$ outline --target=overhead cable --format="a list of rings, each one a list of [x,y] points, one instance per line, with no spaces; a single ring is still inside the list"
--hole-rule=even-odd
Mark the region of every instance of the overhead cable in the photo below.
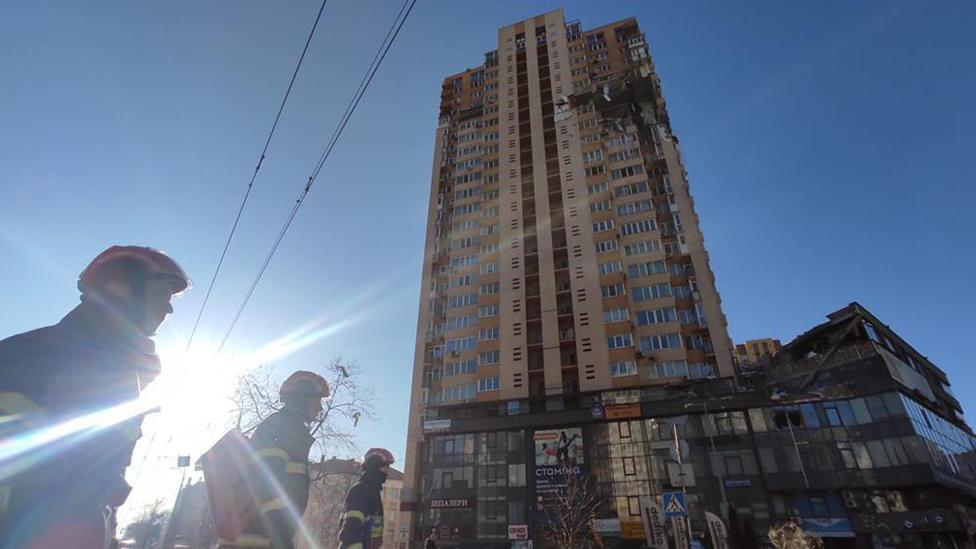
[[[328,0],[323,0],[295,67],[262,150],[231,228],[226,240],[210,282],[187,342],[186,349],[190,348],[216,282],[219,273],[243,213],[244,209],[268,150],[304,59],[317,28]]]
[[[337,127],[331,136],[297,200],[285,221],[243,300],[219,347],[218,352],[223,349],[241,317],[251,297],[266,271],[269,264],[315,182],[362,98],[417,1],[418,0],[405,0],[397,16],[376,53],[359,86],[353,95]]]

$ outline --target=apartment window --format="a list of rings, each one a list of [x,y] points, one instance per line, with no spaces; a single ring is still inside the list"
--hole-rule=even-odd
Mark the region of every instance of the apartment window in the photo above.
[[[475,384],[465,384],[463,385],[449,386],[442,389],[441,401],[446,402],[465,401],[473,399],[475,396]]]
[[[673,295],[672,286],[668,283],[661,283],[648,286],[634,288],[633,291],[634,301],[641,301],[666,297],[669,297]]]
[[[614,219],[608,219],[606,220],[600,221],[593,224],[593,232],[595,233],[610,230],[614,228]]]
[[[648,219],[624,224],[621,227],[621,233],[624,235],[629,235],[652,231],[656,229],[656,221]]]
[[[654,210],[650,200],[643,200],[640,201],[622,205],[617,208],[618,215],[624,216],[625,215],[630,215],[643,212],[648,212]]]
[[[663,260],[637,264],[628,266],[628,276],[634,278],[659,274],[664,274],[668,272],[667,266]]]
[[[615,239],[601,241],[596,243],[596,251],[598,254],[616,250],[618,249],[618,241]]]
[[[596,150],[583,153],[583,161],[586,163],[594,162],[603,160],[603,151],[598,149]]]
[[[686,361],[682,360],[667,361],[657,362],[649,366],[647,370],[647,378],[653,378],[688,377],[688,367]]]
[[[444,327],[444,331],[449,331],[467,328],[475,326],[477,323],[477,317],[470,315],[454,317],[448,317]]]
[[[603,165],[599,165],[591,166],[585,168],[584,172],[587,177],[598,175],[605,173],[605,169]]]
[[[667,333],[648,336],[644,336],[640,338],[640,349],[645,352],[673,348],[682,348],[682,336],[678,333]]]
[[[621,322],[629,320],[629,310],[626,308],[617,308],[613,309],[604,311],[604,322],[609,324],[610,323]]]
[[[615,188],[614,192],[616,197],[628,196],[649,191],[649,187],[646,181],[634,183],[620,186]]]
[[[497,273],[497,264],[494,262],[487,262],[481,265],[481,270],[480,270],[482,274]]]
[[[448,296],[448,309],[468,306],[477,304],[478,300],[478,294],[468,294],[466,295],[462,295]]]
[[[459,268],[474,265],[478,263],[479,259],[479,255],[470,255],[467,256],[452,258],[450,264],[450,268]]]
[[[496,303],[480,307],[479,310],[479,318],[485,318],[498,316],[499,312],[499,304]]]
[[[481,208],[481,204],[477,202],[469,204],[454,207],[452,211],[452,215],[455,216],[465,215],[479,211]]]
[[[494,282],[495,283],[484,284],[480,285],[480,295],[494,295],[498,293],[500,288],[500,283]]]
[[[598,264],[598,270],[601,275],[619,272],[621,272],[622,268],[622,263],[618,260],[614,260],[616,261],[612,261]]]
[[[494,391],[499,389],[499,377],[490,377],[488,378],[482,378],[478,380],[478,392]]]
[[[482,366],[498,364],[500,361],[500,352],[501,351],[497,350],[482,352],[479,354],[478,365]]]
[[[627,291],[623,283],[601,286],[601,292],[603,298],[607,298],[625,295]]]
[[[472,350],[476,348],[477,344],[477,337],[473,336],[461,338],[450,339],[445,342],[445,352],[458,352]]]
[[[499,327],[495,326],[479,330],[479,340],[483,341],[488,340],[493,340],[499,338]]]
[[[648,240],[644,241],[625,245],[624,249],[626,256],[643,255],[661,250],[661,244],[659,240]]]
[[[476,369],[476,360],[466,360],[464,361],[446,363],[444,366],[444,377],[474,373]]]
[[[673,306],[662,308],[636,312],[637,324],[638,326],[657,324],[677,321],[677,314]]]
[[[643,165],[637,165],[611,170],[611,177],[613,180],[617,180],[638,175],[643,174],[644,170]]]
[[[632,334],[627,334],[620,334],[609,336],[607,337],[608,347],[610,349],[633,347]]]
[[[610,371],[612,377],[620,377],[636,375],[637,373],[637,367],[635,361],[615,361],[610,363]]]
[[[714,366],[710,364],[702,362],[697,362],[689,365],[689,377],[693,379],[700,379],[712,377],[716,375]]]
[[[608,182],[604,181],[596,184],[587,185],[587,191],[589,195],[605,192],[609,191],[609,186]]]
[[[590,206],[591,212],[597,212],[608,211],[612,208],[610,200],[604,200],[599,202],[591,203]]]
[[[457,277],[451,278],[449,282],[449,288],[456,288],[477,283],[477,276],[469,274]]]

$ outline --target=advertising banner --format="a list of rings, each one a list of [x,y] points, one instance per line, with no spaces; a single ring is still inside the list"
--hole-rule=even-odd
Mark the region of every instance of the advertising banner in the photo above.
[[[728,540],[728,535],[727,530],[721,518],[710,512],[705,512],[705,516],[708,529],[711,538],[712,546],[716,549],[729,549]]]
[[[689,549],[690,539],[686,516],[673,516],[670,520],[676,548],[679,549]]]
[[[560,429],[535,431],[533,435],[534,447],[534,474],[537,502],[537,510],[541,510],[551,505],[556,494],[566,486],[566,479],[570,476],[582,476],[585,457],[581,428]]]
[[[661,506],[654,497],[640,497],[640,503],[645,534],[649,547],[653,549],[669,549],[669,545],[666,532],[666,525]]]

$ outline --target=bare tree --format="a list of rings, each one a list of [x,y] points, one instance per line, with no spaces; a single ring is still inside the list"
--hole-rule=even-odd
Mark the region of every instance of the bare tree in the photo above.
[[[560,548],[568,547],[581,548],[604,547],[603,541],[594,528],[594,522],[605,506],[605,502],[599,493],[593,481],[578,473],[575,467],[567,466],[563,468],[563,486],[556,488],[551,495],[551,504],[546,507],[545,514],[547,521],[545,528],[545,538],[552,546]]]
[[[345,361],[340,356],[333,359],[320,373],[329,383],[332,395],[323,401],[323,410],[313,424],[311,434],[314,438],[313,449],[322,459],[330,453],[346,453],[355,449],[355,436],[353,431],[361,420],[374,417],[373,407],[375,400],[374,393],[360,382],[361,369],[357,363]],[[263,420],[283,407],[278,398],[279,385],[274,378],[274,366],[264,365],[239,376],[237,385],[231,398],[234,408],[236,426],[246,434],[254,430]]]
[[[310,486],[309,503],[305,516],[310,532],[320,541],[330,541],[338,539],[340,524],[340,517],[344,510],[346,494],[358,480],[359,476],[355,470],[326,470],[322,467]],[[300,538],[296,548],[301,549],[309,549],[310,545]]]
[[[768,536],[772,545],[778,549],[822,549],[824,545],[821,539],[815,535],[808,533],[793,522],[785,522],[770,528]]]
[[[147,549],[159,540],[166,521],[169,510],[165,509],[166,503],[163,498],[157,498],[145,505],[139,517],[125,526],[123,533],[124,538],[130,540],[136,549]]]

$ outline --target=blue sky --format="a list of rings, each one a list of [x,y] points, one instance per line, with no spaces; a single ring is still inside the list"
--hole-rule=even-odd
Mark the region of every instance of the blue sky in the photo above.
[[[686,164],[733,340],[772,336],[787,340],[851,301],[858,300],[948,372],[967,410],[973,409],[976,385],[964,347],[976,320],[974,191],[976,138],[976,41],[973,3],[871,2],[460,2],[421,0],[358,110],[256,293],[229,345],[243,354],[310,323],[314,329],[352,322],[275,363],[280,370],[313,369],[338,354],[358,360],[380,399],[379,420],[360,427],[362,447],[381,445],[403,452],[437,104],[441,77],[480,63],[483,53],[494,48],[497,27],[564,5],[568,17],[591,27],[634,15],[647,33]],[[167,250],[182,262],[197,283],[159,335],[171,343],[185,339],[318,4],[317,0],[239,2],[17,2],[5,4],[0,23],[0,287],[4,288],[0,337],[54,322],[77,301],[74,279],[90,258],[112,243],[148,244]],[[330,0],[198,335],[203,342],[219,340],[400,3],[391,1]]]

